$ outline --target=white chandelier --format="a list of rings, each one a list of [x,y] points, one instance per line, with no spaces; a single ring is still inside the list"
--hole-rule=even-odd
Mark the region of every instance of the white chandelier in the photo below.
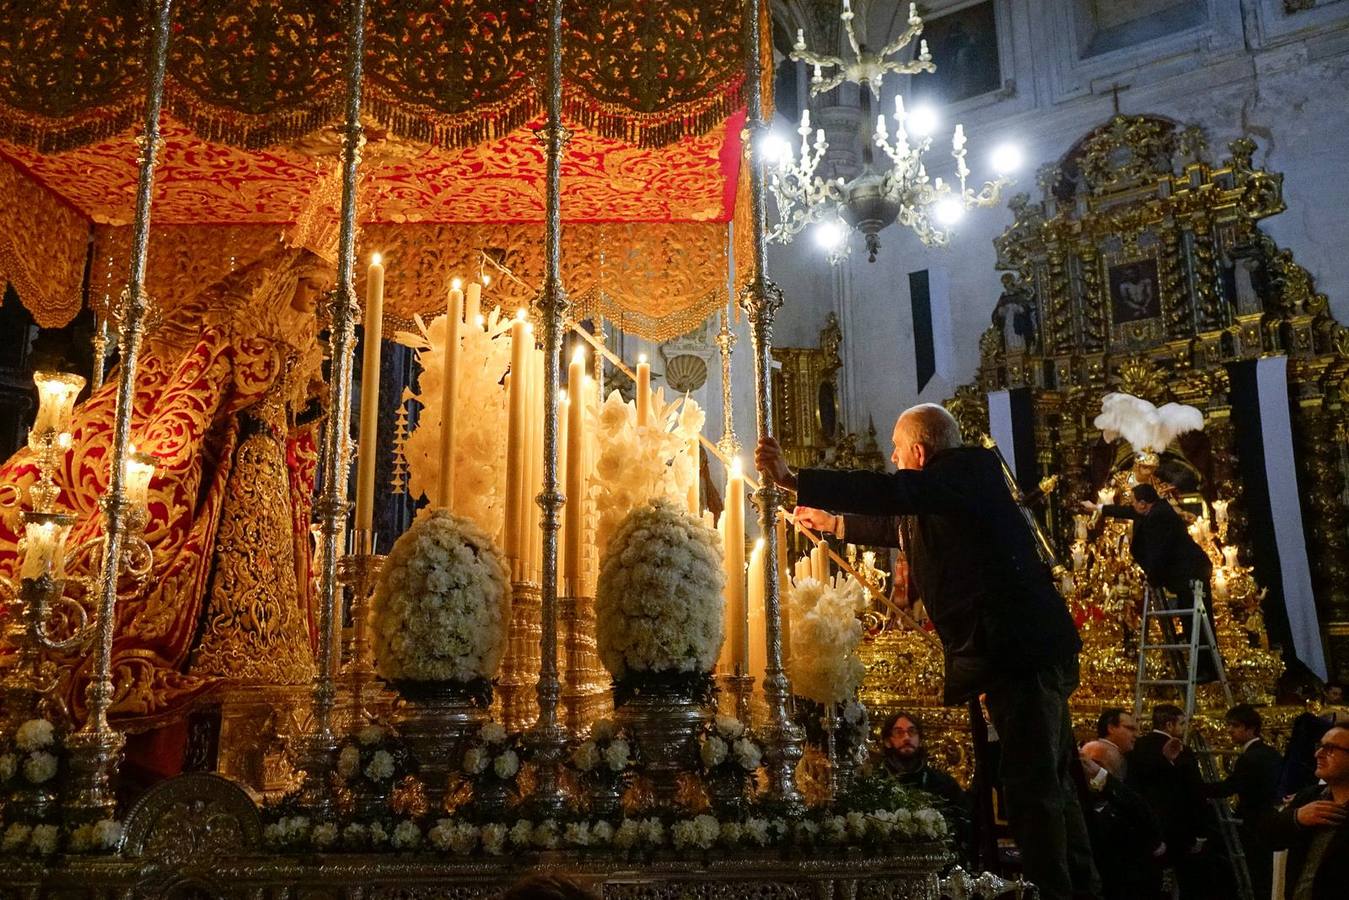
[[[872,164],[870,148],[865,151],[863,171],[853,179],[825,179],[815,173],[828,147],[823,129],[816,129],[812,143],[809,109],[801,111],[799,155],[783,137],[767,134],[763,152],[769,167],[769,189],[778,210],[778,220],[769,233],[770,241],[786,244],[811,225],[833,264],[850,252],[849,240],[854,230],[863,232],[872,263],[879,249],[878,231],[893,222],[914,231],[927,246],[946,246],[952,228],[969,209],[993,207],[1021,158],[1019,152],[1011,146],[1000,147],[991,158],[997,175],[977,192],[967,186],[966,138],[961,124],[954,126],[952,148],[958,185],[928,175],[924,161],[938,125],[935,112],[925,105],[908,111],[902,96],[896,95],[893,140],[884,114],[878,115],[871,142],[889,158],[889,167]],[[907,74],[936,71],[925,40],[920,41],[918,57],[908,63],[890,59],[921,34],[922,20],[911,2],[906,29],[878,53],[868,52],[854,30],[851,0],[844,0],[840,17],[855,59],[851,62],[807,50],[800,28],[790,59],[812,64],[811,97],[848,82],[866,86],[871,98],[878,101],[885,73]]]

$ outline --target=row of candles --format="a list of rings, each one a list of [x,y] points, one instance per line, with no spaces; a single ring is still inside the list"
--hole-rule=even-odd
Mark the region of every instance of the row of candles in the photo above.
[[[21,579],[63,578],[67,541],[75,519],[55,509],[56,489],[47,492],[40,489],[42,483],[51,484],[51,477],[57,458],[73,445],[72,427],[75,401],[87,382],[80,376],[68,373],[39,371],[34,374],[39,400],[38,411],[28,439],[29,448],[35,455],[40,482],[31,492],[33,499],[31,511],[25,513],[24,554],[20,570]],[[149,517],[149,490],[156,468],[154,456],[137,450],[133,443],[124,461],[123,480],[128,522],[134,530],[143,528]]]
[[[534,499],[542,489],[543,351],[536,346],[534,329],[522,310],[509,322],[510,368],[505,380],[508,411],[504,524],[501,536],[502,549],[512,563],[514,581],[538,581],[542,566],[540,508]],[[559,398],[558,464],[559,486],[567,500],[562,515],[558,563],[563,591],[580,595],[592,590],[599,562],[589,550],[591,533],[590,481],[597,447],[598,389],[589,372],[584,347],[578,347],[569,361],[565,388]],[[726,577],[727,640],[724,670],[746,673],[762,669],[764,606],[762,540],[746,560],[745,479],[738,459],[728,466],[724,509],[718,528],[722,535]],[[432,504],[453,509],[455,496],[453,454],[460,409],[473,400],[459,395],[461,338],[467,327],[485,328],[482,306],[482,283],[472,282],[465,291],[456,278],[448,294],[444,388],[442,392],[439,481]],[[372,527],[375,490],[374,463],[377,444],[377,403],[362,403],[359,435],[355,526],[359,533]],[[361,387],[362,397],[379,396],[378,342],[382,315],[385,270],[382,258],[375,255],[367,272],[366,331]],[[638,429],[667,427],[656,419],[650,362],[643,355],[635,366],[635,406]],[[696,435],[677,464],[687,466],[687,511],[692,517],[704,516],[697,487],[700,452]],[[785,541],[785,522],[781,522],[779,542]]]

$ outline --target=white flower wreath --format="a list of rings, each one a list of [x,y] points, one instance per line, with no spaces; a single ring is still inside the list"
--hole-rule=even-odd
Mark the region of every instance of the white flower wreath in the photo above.
[[[720,540],[717,533],[665,500],[654,500],[633,510],[617,528],[605,552],[598,581],[596,603],[598,651],[604,666],[617,679],[633,672],[661,672],[680,673],[711,672],[723,639],[722,593],[724,578]]]
[[[487,534],[471,521],[437,508],[423,515],[395,542],[381,574],[371,611],[375,658],[379,675],[390,680],[445,681],[465,682],[494,677],[505,652],[510,615],[510,581],[504,558]]]

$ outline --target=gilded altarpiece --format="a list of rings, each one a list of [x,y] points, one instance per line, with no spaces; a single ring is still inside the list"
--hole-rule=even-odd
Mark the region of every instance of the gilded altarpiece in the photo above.
[[[995,323],[981,338],[981,362],[976,382],[961,388],[950,406],[968,430],[987,431],[986,392],[1027,387],[1032,392],[1036,457],[1042,475],[1059,474],[1061,487],[1049,498],[1045,515],[1052,536],[1064,551],[1073,539],[1072,505],[1102,487],[1099,459],[1120,448],[1107,448],[1092,423],[1104,393],[1121,390],[1157,403],[1176,402],[1197,406],[1206,418],[1200,491],[1209,502],[1220,496],[1232,500],[1231,542],[1243,544],[1242,485],[1238,470],[1227,364],[1272,355],[1287,355],[1299,483],[1317,610],[1327,634],[1332,676],[1349,674],[1349,511],[1346,507],[1346,427],[1349,417],[1349,330],[1335,321],[1310,275],[1258,228],[1259,221],[1284,211],[1281,176],[1254,165],[1255,143],[1245,138],[1232,141],[1222,162],[1212,162],[1202,130],[1154,118],[1117,116],[1082,139],[1060,164],[1040,170],[1041,202],[1020,194],[1011,201],[1016,223],[995,241],[999,268],[1010,273],[1000,305],[1026,311],[1033,333],[1013,338]]]

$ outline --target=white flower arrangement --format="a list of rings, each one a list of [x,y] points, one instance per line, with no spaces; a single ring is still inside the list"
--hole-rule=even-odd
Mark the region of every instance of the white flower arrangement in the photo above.
[[[788,596],[791,618],[790,680],[793,692],[823,705],[839,704],[854,697],[866,672],[858,652],[864,630],[858,616],[866,609],[865,589],[851,576],[844,578],[834,578],[827,584],[810,577],[794,581]]]
[[[415,849],[422,842],[422,833],[420,827],[414,822],[410,820],[403,820],[395,827],[390,837],[390,844],[394,849],[401,850]]]
[[[77,827],[70,833],[69,850],[76,853],[86,853],[112,850],[117,848],[121,841],[123,830],[120,822],[113,819],[104,819]]]
[[[474,682],[494,677],[505,651],[510,615],[510,583],[504,557],[488,535],[474,523],[441,509],[425,513],[396,541],[382,570],[371,611],[374,652],[379,674],[389,680]]]
[[[705,727],[699,737],[699,757],[704,774],[710,778],[729,777],[745,781],[756,772],[762,762],[762,749],[742,722],[732,716],[717,715],[713,721]]]
[[[34,785],[40,785],[54,778],[58,769],[57,757],[49,752],[40,750],[32,752],[24,761],[22,767],[25,778]]]
[[[17,749],[23,752],[42,750],[52,746],[55,742],[54,725],[46,719],[37,718],[28,720],[21,724],[15,733],[14,743]]]
[[[703,814],[691,819],[686,819],[675,822],[672,829],[673,846],[677,849],[709,849],[715,844],[720,834],[720,824],[714,816]]]
[[[592,725],[590,736],[572,750],[571,764],[583,778],[602,779],[615,779],[626,773],[635,762],[631,743],[610,719],[600,719]]]
[[[309,837],[314,847],[318,849],[327,849],[332,847],[337,843],[340,833],[338,825],[332,822],[324,822],[314,826]]]
[[[29,840],[29,851],[35,855],[46,856],[55,853],[59,845],[60,832],[58,826],[47,824],[33,826]]]
[[[618,680],[631,673],[711,673],[723,639],[722,592],[724,577],[720,539],[715,531],[665,500],[654,500],[631,511],[611,538],[602,558],[596,597],[597,641],[600,657],[607,670]]]
[[[625,402],[616,390],[611,392],[600,408],[597,433],[598,449],[595,464],[592,493],[598,514],[597,544],[602,554],[628,514],[653,500],[662,499],[681,506],[698,478],[698,467],[691,451],[691,443],[701,432],[705,419],[705,412],[688,396],[666,404],[663,388],[653,392],[651,421],[646,427],[638,427],[635,402]]]
[[[465,749],[460,768],[463,773],[478,786],[498,785],[513,786],[518,778],[521,766],[520,750],[523,745],[519,735],[510,735],[499,722],[486,722]]]
[[[372,789],[379,794],[387,793],[403,776],[411,773],[414,767],[407,749],[395,733],[378,725],[371,724],[363,727],[345,739],[336,755],[335,770],[342,780]]]
[[[461,410],[472,408],[472,427],[461,427],[456,431],[453,458],[456,490],[453,513],[478,523],[489,535],[500,535],[504,523],[507,398],[501,382],[510,364],[509,320],[494,308],[486,317],[486,331],[467,322],[462,329],[456,397]],[[408,436],[403,449],[408,468],[408,489],[410,496],[434,496],[439,479],[442,397],[447,325],[447,315],[434,318],[428,327],[420,317],[414,317],[417,332],[398,331],[394,340],[415,350],[419,369],[416,392],[405,389],[403,401],[415,400],[422,409],[416,426]]]

